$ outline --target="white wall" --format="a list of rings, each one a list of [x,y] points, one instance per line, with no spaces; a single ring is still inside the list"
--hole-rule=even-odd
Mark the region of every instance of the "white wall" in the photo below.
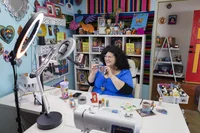
[[[160,3],[159,5],[158,20],[160,17],[164,17],[167,18],[167,22],[164,24],[163,25],[159,24],[158,25],[157,33],[161,36],[165,37],[170,36],[175,37],[176,39],[176,43],[179,44],[180,49],[180,53],[182,57],[184,66],[184,73],[185,73],[187,65],[188,53],[190,42],[191,32],[193,17],[193,11],[196,10],[200,10],[200,0],[187,0],[189,1],[174,2],[170,3],[172,4],[172,8],[171,9],[167,9],[166,6],[168,3]],[[170,15],[177,15],[177,24],[175,25],[168,25],[168,16]]]

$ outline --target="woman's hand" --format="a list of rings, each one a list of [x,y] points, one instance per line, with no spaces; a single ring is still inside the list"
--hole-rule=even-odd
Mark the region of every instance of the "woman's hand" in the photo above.
[[[98,65],[100,64],[92,64],[91,67],[91,74],[95,75],[96,74],[98,70]]]
[[[109,66],[105,66],[106,71],[106,75],[110,78],[113,76],[114,76]]]

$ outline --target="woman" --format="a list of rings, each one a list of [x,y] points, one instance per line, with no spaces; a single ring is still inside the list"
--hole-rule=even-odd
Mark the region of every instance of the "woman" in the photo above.
[[[132,75],[129,69],[130,68],[128,62],[126,55],[123,52],[119,47],[113,45],[109,45],[103,50],[101,54],[100,59],[103,63],[105,71],[106,71],[105,74],[101,73],[98,68],[99,65],[95,64],[92,65],[90,74],[88,78],[88,81],[90,86],[94,86],[93,91],[98,93],[101,94],[111,95],[116,96],[133,97],[132,93],[133,89]]]

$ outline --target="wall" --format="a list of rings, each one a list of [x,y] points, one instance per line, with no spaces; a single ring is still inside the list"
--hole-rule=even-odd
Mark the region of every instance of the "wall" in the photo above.
[[[5,6],[1,3],[0,4],[0,10],[1,8],[0,17],[0,25],[6,26],[11,25],[13,26],[15,30],[15,34],[14,38],[10,44],[8,44],[4,43],[0,38],[0,42],[3,45],[5,50],[7,50],[11,51],[14,47],[16,40],[18,37],[17,30],[20,25],[23,27],[29,19],[34,9],[34,0],[29,0],[29,9],[27,13],[23,19],[19,21],[16,21],[15,18],[11,17],[8,11],[5,10]],[[0,97],[4,96],[12,92],[13,92],[13,75],[12,68],[10,64],[5,62],[1,54],[0,59]],[[17,73],[26,73],[26,72],[30,73],[33,67],[32,65],[31,65],[34,58],[33,55],[34,57],[35,52],[33,47],[30,47],[27,53],[28,55],[26,58],[25,56],[20,59],[22,59],[22,63],[20,67],[17,67]],[[72,63],[70,63],[70,73],[65,77],[70,81],[69,88],[74,88],[74,71]],[[57,28],[59,28],[61,32],[66,32],[68,37],[72,36],[72,34],[71,30],[66,30],[66,28],[58,26],[60,27]],[[69,14],[73,15],[73,13],[70,13],[65,10],[65,6],[61,6],[63,14]],[[38,0],[41,6],[43,4],[45,0]],[[36,39],[33,45],[37,45],[37,36]],[[58,82],[59,79],[55,81],[53,82]],[[49,37],[50,38],[49,36],[45,36],[48,38]],[[52,36],[51,38],[52,38],[56,36]],[[31,54],[32,52],[33,50],[33,54]],[[71,57],[73,57],[72,54]]]
[[[193,18],[193,11],[196,10],[200,10],[200,1],[198,0],[187,0],[189,1],[173,2],[172,3],[172,7],[171,9],[167,9],[166,6],[168,3],[160,3],[159,6],[158,18],[164,16],[162,17],[168,18],[168,15],[177,15],[177,24],[175,25],[168,25],[168,23],[166,23],[162,25],[158,24],[158,28],[157,31],[158,35],[166,37],[169,36],[175,37],[176,39],[176,43],[179,44],[181,54],[184,66],[184,72],[185,74],[187,63],[189,46],[190,44],[191,30]]]

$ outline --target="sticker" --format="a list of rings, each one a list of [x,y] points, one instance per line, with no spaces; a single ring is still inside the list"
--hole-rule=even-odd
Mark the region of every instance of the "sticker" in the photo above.
[[[17,33],[18,31],[18,34],[19,36],[23,28],[21,27],[23,26],[19,26],[18,29]]]
[[[59,30],[57,25],[55,25],[54,30],[53,28],[55,36],[57,36],[57,32],[61,31]]]
[[[11,27],[10,25],[6,27],[5,27],[1,25],[0,26],[0,38],[5,42],[8,44],[12,41],[14,37],[15,31],[12,25]]]
[[[52,28],[50,24],[48,27],[48,30],[49,36],[52,36]]]
[[[4,48],[1,42],[0,45],[0,54],[1,56],[4,52]]]
[[[10,62],[9,54],[10,52],[6,50],[5,50],[3,54],[3,58],[6,62]]]

